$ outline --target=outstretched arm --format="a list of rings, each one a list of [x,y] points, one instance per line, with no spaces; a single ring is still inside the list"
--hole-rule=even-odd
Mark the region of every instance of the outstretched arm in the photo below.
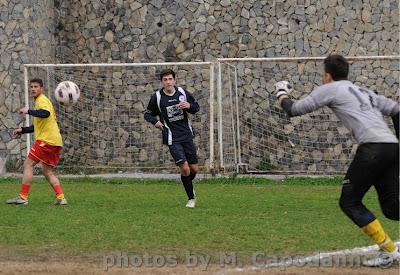
[[[322,91],[327,88],[322,86],[321,86],[314,90],[311,94],[300,100],[294,101],[288,97],[292,91],[291,85],[286,81],[281,81],[275,84],[276,88],[276,96],[283,110],[290,116],[298,116],[315,111],[316,110],[331,103],[332,98],[329,92]]]
[[[22,107],[19,112],[23,114],[28,114],[32,116],[42,118],[46,118],[50,116],[50,112],[47,110],[43,109],[33,110],[35,109],[30,109],[27,107]]]
[[[375,93],[371,92],[370,91],[370,96],[376,97],[375,98],[377,104],[376,108],[378,108],[383,115],[390,116],[392,117],[398,114],[400,110],[399,105],[400,104],[382,95],[376,95]]]

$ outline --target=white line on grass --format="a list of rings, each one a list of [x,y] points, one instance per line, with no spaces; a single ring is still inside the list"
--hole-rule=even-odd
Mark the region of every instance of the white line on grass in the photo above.
[[[271,259],[271,263],[263,265],[252,266],[248,268],[237,268],[234,270],[240,272],[253,271],[262,269],[275,268],[298,267],[303,267],[309,265],[313,266],[318,265],[326,259],[332,259],[332,257],[340,257],[352,255],[364,255],[370,253],[379,249],[378,245],[372,245],[370,246],[362,247],[358,247],[351,249],[346,249],[338,251],[330,252],[319,252],[309,256],[301,256],[303,257],[295,256],[267,257]],[[400,241],[395,241],[396,245],[400,247]]]

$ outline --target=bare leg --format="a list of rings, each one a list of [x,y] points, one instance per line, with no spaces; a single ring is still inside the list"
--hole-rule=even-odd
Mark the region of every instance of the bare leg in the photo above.
[[[58,179],[54,174],[53,171],[53,167],[49,166],[50,165],[43,164],[43,173],[45,177],[51,186],[53,187],[57,185],[60,185],[60,183]]]
[[[24,161],[23,170],[22,184],[31,185],[33,177],[33,167],[39,162],[34,161],[29,158],[28,158]]]
[[[180,172],[182,176],[189,176],[191,171],[189,165],[187,161],[182,162],[184,163],[179,164]]]
[[[56,204],[66,204],[66,202],[63,191],[61,187],[61,185],[58,179],[54,174],[53,171],[53,167],[49,166],[50,165],[43,164],[43,173],[49,183],[52,187],[55,193],[57,200]]]

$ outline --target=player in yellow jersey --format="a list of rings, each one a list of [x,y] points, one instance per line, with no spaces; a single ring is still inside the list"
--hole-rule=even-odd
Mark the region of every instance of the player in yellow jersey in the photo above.
[[[52,103],[44,94],[43,80],[35,78],[30,81],[30,91],[35,100],[34,110],[27,107],[20,108],[20,113],[33,116],[33,125],[26,127],[22,127],[14,130],[13,134],[14,138],[19,138],[22,134],[35,132],[35,141],[29,152],[28,156],[24,163],[23,175],[21,189],[20,193],[17,197],[7,200],[7,204],[12,204],[27,205],[29,192],[33,176],[33,167],[40,162],[42,163],[43,173],[45,177],[54,190],[56,197],[55,205],[66,205],[67,201],[64,196],[59,180],[53,173],[53,169],[59,161],[61,150],[63,143]]]

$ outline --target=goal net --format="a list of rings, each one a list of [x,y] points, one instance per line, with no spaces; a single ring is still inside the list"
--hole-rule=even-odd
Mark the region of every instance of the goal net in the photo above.
[[[144,120],[144,111],[152,94],[161,87],[159,74],[162,69],[170,68],[176,71],[177,85],[184,87],[193,94],[200,104],[200,112],[194,115],[189,115],[195,134],[195,141],[198,147],[199,166],[205,171],[213,167],[213,152],[210,131],[213,127],[210,117],[210,105],[213,101],[213,64],[208,62],[184,63],[175,63],[91,64],[27,65],[25,78],[26,86],[31,78],[38,77],[44,80],[47,93],[54,105],[64,144],[62,155],[58,168],[72,173],[113,172],[123,171],[142,172],[157,172],[168,171],[176,168],[167,146],[162,146],[161,131]],[[65,106],[55,101],[53,92],[58,83],[66,80],[74,81],[80,88],[81,95],[77,103],[71,106]],[[34,106],[31,97],[26,94],[26,98],[30,100],[30,106]],[[27,144],[33,141],[31,136]],[[28,85],[25,92],[28,93]]]
[[[278,105],[274,95],[274,83],[281,80],[287,80],[294,85],[293,99],[301,99],[322,83],[323,57],[308,58],[220,59],[218,79],[218,126],[220,130],[218,138],[219,144],[218,153],[221,157],[219,164],[225,171],[242,172],[321,174],[334,174],[343,173],[350,163],[357,148],[349,133],[329,108],[325,107],[314,112],[300,117],[289,118]],[[359,85],[375,91],[395,100],[399,101],[399,57],[350,57],[350,74],[349,79]],[[392,127],[392,121],[388,120],[388,124]]]

